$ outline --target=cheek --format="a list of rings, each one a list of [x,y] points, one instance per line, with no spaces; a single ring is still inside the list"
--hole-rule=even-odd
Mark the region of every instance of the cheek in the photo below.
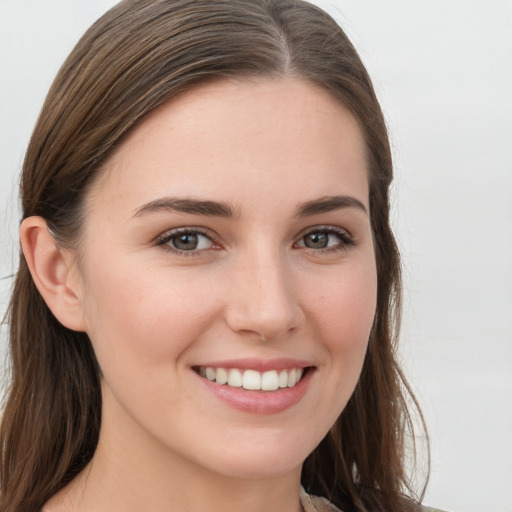
[[[355,349],[364,352],[373,322],[376,306],[377,284],[375,266],[371,260],[364,264],[355,265],[345,272],[341,272],[330,280],[324,280],[324,288],[311,298],[310,303],[315,311],[314,316],[317,320],[318,327],[329,342],[330,349],[334,351]]]
[[[174,365],[182,354],[205,329],[214,315],[213,302],[202,292],[203,288],[178,272],[172,273],[165,269],[138,268],[135,264],[110,266],[103,264],[89,273],[89,286],[86,292],[86,315],[89,335],[105,377],[111,372],[130,374],[133,380],[139,374],[142,379],[149,369],[153,372],[160,367],[167,373],[170,365]]]
[[[322,348],[321,365],[319,375],[322,379],[322,394],[317,397],[315,406],[317,411],[316,417],[310,428],[310,432],[318,434],[321,439],[343,411],[358,382],[365,357],[370,333],[374,320],[376,305],[377,282],[374,262],[370,259],[362,264],[352,265],[334,273],[330,279],[323,279],[323,289],[309,295],[309,318],[313,320],[310,325],[310,336],[314,336],[318,346]]]
[[[376,310],[377,280],[374,260],[370,260],[353,266],[345,272],[340,272],[336,279],[330,279],[322,294],[312,298],[311,304],[314,304],[315,313],[310,316],[315,319],[314,328],[319,334],[319,340],[322,344],[325,352],[325,366],[328,371],[328,383],[325,388],[326,392],[324,405],[330,426],[342,411],[352,394],[359,379],[365,357]]]

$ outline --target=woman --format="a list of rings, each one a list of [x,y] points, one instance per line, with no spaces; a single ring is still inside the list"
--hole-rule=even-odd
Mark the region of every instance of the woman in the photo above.
[[[313,510],[402,511],[420,509],[404,468],[407,434],[413,430],[406,402],[412,398],[393,353],[400,302],[399,259],[389,224],[388,188],[393,175],[386,127],[370,81],[354,48],[336,23],[321,10],[299,0],[124,0],[94,24],[67,59],[50,90],[27,152],[21,184],[23,216],[20,234],[23,252],[9,311],[13,377],[2,420],[1,511],[116,510],[207,510],[284,511]]]

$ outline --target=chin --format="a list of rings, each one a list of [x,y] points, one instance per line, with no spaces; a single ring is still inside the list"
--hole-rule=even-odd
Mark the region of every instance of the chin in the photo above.
[[[202,465],[206,466],[218,473],[231,478],[254,479],[262,479],[275,478],[296,471],[300,473],[303,462],[315,447],[317,442],[313,440],[298,439],[294,436],[289,434],[283,436],[282,431],[279,436],[265,435],[261,436],[261,432],[252,435],[243,442],[232,443],[227,447],[217,447],[204,458]],[[215,464],[208,464],[213,460]]]
[[[279,457],[264,458],[260,457],[238,457],[234,460],[230,461],[225,461],[215,470],[228,478],[252,480],[259,480],[274,479],[296,471],[300,472],[304,459],[295,457],[287,457],[277,458]]]

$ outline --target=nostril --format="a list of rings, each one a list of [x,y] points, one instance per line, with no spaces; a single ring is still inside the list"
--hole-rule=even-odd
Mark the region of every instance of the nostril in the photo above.
[[[254,336],[258,340],[267,342],[287,336],[301,326],[304,320],[304,313],[293,291],[290,278],[286,275],[284,270],[280,271],[275,269],[275,264],[260,265],[255,264],[237,281],[233,295],[227,303],[225,319],[230,329],[248,338]],[[263,257],[268,258],[268,253]]]

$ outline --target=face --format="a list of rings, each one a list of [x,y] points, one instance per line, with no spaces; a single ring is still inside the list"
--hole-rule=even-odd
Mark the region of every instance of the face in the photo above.
[[[355,119],[335,98],[316,86],[298,80],[286,79],[256,83],[225,82],[203,85],[172,100],[144,120],[114,154],[88,196],[81,251],[80,282],[84,321],[102,371],[103,399],[102,439],[116,436],[115,446],[128,447],[142,458],[163,457],[199,470],[230,476],[261,478],[299,470],[303,461],[325,435],[346,404],[358,380],[374,316],[376,300],[376,271],[369,215],[367,169],[362,135]]]

